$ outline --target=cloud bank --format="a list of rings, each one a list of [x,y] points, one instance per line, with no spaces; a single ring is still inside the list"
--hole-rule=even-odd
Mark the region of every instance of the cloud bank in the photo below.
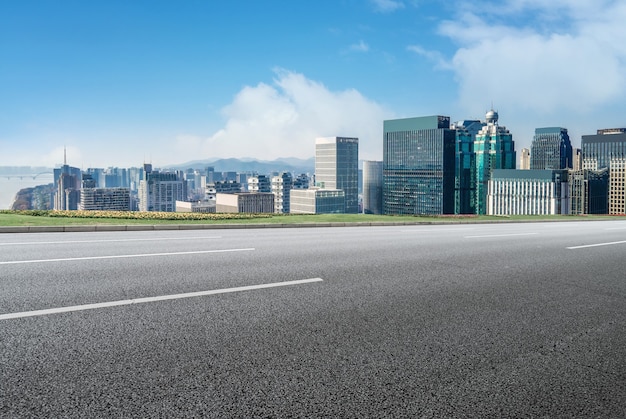
[[[464,1],[455,2],[452,15],[438,25],[438,34],[452,43],[453,50],[434,50],[429,46],[411,45],[406,48],[432,62],[437,70],[452,71],[457,88],[456,109],[458,119],[482,117],[491,103],[500,111],[500,122],[513,131],[517,150],[530,145],[535,128],[545,126],[566,126],[574,142],[578,143],[581,135],[594,133],[597,128],[626,125],[626,103],[623,99],[626,89],[626,27],[626,2],[619,0],[558,0],[547,2],[540,0],[508,0],[499,3],[491,0],[468,2]]]
[[[459,84],[459,101],[462,109],[475,110],[477,98],[486,97],[497,103],[513,103],[517,110],[532,109],[549,113],[565,110],[581,115],[601,105],[615,101],[623,96],[626,89],[626,27],[626,3],[619,1],[568,1],[542,2],[535,0],[515,0],[496,5],[477,7],[474,3],[473,10],[481,10],[480,14],[465,10],[453,19],[443,22],[439,28],[440,33],[460,45],[449,62]],[[523,23],[514,24],[514,17],[524,15]]]
[[[322,84],[307,78],[301,74],[284,70],[277,70],[272,84],[260,83],[255,86],[245,86],[222,111],[225,121],[224,127],[206,139],[190,136],[179,136],[177,140],[181,147],[198,146],[204,158],[233,157],[248,157],[260,159],[274,159],[280,157],[290,157],[309,158],[314,156],[314,138],[329,136],[347,136],[360,138],[360,159],[380,159],[382,155],[382,121],[390,115],[382,106],[366,98],[356,90],[332,91]]]

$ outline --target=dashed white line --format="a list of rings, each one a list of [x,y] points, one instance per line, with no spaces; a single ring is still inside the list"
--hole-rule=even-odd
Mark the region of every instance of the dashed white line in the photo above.
[[[159,296],[107,302],[72,306],[39,310],[4,314],[0,315],[0,320],[4,320],[46,315],[103,308],[162,301],[229,293],[270,288],[304,284],[324,281],[321,277],[308,279],[280,282],[238,287],[204,291]]]
[[[566,249],[570,250],[574,250],[578,249],[605,246],[622,244],[626,243],[626,240],[624,241],[608,242],[604,243],[600,243],[585,245],[567,247]]]
[[[536,235],[540,233],[510,233],[512,234],[507,234],[487,235],[486,235],[465,236],[466,239],[473,238],[483,238],[502,237],[525,236],[532,235]]]
[[[144,257],[167,256],[188,255],[197,254],[220,253],[231,252],[254,251],[256,248],[241,248],[237,249],[227,249],[213,250],[195,251],[179,252],[157,253],[143,254],[121,255],[99,256],[78,257],[70,258],[59,258],[51,259],[29,260],[7,261],[0,262],[0,265],[22,264],[33,263],[59,262],[70,261],[94,260],[107,259],[132,258]]]

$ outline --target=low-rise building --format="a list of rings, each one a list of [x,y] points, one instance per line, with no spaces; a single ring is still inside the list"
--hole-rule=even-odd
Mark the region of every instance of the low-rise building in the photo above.
[[[488,215],[553,215],[570,213],[569,204],[568,170],[533,170],[497,169],[492,172],[488,187]]]
[[[81,188],[80,193],[80,202],[78,206],[78,210],[94,211],[98,210],[103,211],[131,211],[130,190],[131,189],[119,187],[120,188]]]
[[[240,192],[231,194],[223,193],[216,193],[216,212],[221,213],[274,213],[274,193],[250,192]]]
[[[316,214],[339,213],[345,213],[345,191],[337,189],[322,189],[315,188],[311,189],[291,189],[291,202],[290,213],[295,214]]]

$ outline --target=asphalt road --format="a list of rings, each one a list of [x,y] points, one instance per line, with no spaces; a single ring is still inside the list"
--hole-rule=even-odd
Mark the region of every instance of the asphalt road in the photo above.
[[[522,224],[421,226],[18,234],[0,234],[0,417],[7,417],[457,417],[626,417],[626,221]]]

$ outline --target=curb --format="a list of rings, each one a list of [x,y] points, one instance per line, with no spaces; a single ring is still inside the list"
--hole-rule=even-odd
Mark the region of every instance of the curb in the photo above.
[[[110,225],[106,224],[86,225],[48,226],[0,226],[0,234],[7,233],[48,233],[71,232],[108,232],[131,231],[199,230],[236,229],[295,228],[353,227],[394,226],[435,225],[468,224],[488,224],[553,222],[557,220],[503,220],[461,221],[457,222],[449,221],[434,221],[405,221],[391,222],[380,221],[347,223],[343,222],[310,223],[300,224],[167,224],[145,225],[141,224],[127,225]],[[573,220],[559,220],[560,221],[575,221]]]

